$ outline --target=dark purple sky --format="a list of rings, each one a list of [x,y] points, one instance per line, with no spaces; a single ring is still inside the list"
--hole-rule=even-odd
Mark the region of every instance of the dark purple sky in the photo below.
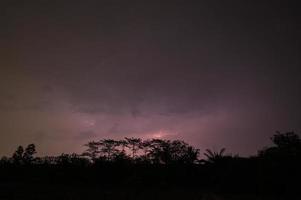
[[[299,12],[301,8],[291,1],[163,1],[38,1],[23,1],[5,0],[0,2],[0,115],[0,155],[10,155],[19,144],[36,143],[41,155],[75,152],[80,152],[84,143],[106,137],[117,138],[128,136],[148,138],[152,137],[184,140],[203,150],[207,148],[218,149],[225,147],[231,152],[243,155],[255,154],[257,150],[269,144],[269,138],[276,131],[301,131],[301,85],[300,44],[301,26]]]

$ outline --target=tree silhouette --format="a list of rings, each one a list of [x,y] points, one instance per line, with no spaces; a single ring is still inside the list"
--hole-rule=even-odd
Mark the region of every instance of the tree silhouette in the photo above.
[[[168,158],[167,158],[169,153],[168,150],[169,152],[167,141],[166,141],[159,139],[152,139],[149,143],[150,150],[148,154],[148,155],[152,162],[156,163],[160,163],[162,164],[168,162]]]
[[[119,153],[119,150],[116,148],[121,144],[117,141],[112,139],[104,139],[99,141],[100,151],[106,159],[111,160],[112,160],[115,155]]]
[[[200,150],[195,148],[191,146],[188,146],[185,151],[187,152],[182,156],[182,161],[185,163],[192,164],[198,161],[199,153]]]
[[[135,158],[137,153],[142,146],[141,144],[142,140],[139,138],[129,138],[125,137],[125,140],[127,144],[127,146],[131,152],[132,157],[133,159]]]
[[[17,150],[15,151],[12,157],[13,158],[13,162],[16,164],[22,164],[23,162],[23,158],[24,150],[23,146],[18,146]]]
[[[174,141],[158,139],[154,139],[152,140],[147,142],[147,147],[149,148],[147,156],[154,162],[157,163],[165,164],[176,163],[193,163],[197,160],[199,152],[199,150],[194,148],[183,141],[179,140],[174,140]]]
[[[171,158],[173,162],[188,163],[192,163],[196,161],[198,157],[199,151],[199,150],[189,145],[183,141],[179,140],[175,140],[170,143],[171,142],[169,142],[171,154]]]
[[[150,157],[149,157],[151,150],[151,140],[144,140],[146,141],[142,141],[140,144],[140,148],[143,152],[143,154],[141,156],[141,160],[145,161],[149,161]]]
[[[89,162],[90,161],[85,158],[84,158],[79,155],[74,153],[70,154],[65,154],[63,153],[55,159],[55,164],[62,166],[71,166],[75,167],[82,166],[88,166]]]
[[[298,135],[293,132],[280,133],[278,130],[276,133],[271,139],[276,146],[280,148],[284,148],[299,147],[301,143],[301,141],[299,135]]]
[[[3,157],[0,161],[0,185],[8,180],[17,183],[26,179],[26,184],[33,181],[36,185],[36,181],[58,183],[79,183],[83,190],[87,183],[103,185],[105,189],[108,185],[118,188],[122,185],[128,185],[133,188],[141,185],[154,186],[165,184],[172,186],[188,186],[192,188],[204,188],[210,191],[225,192],[265,192],[275,191],[294,192],[299,191],[298,182],[301,178],[301,142],[299,136],[293,132],[282,133],[278,132],[270,138],[274,145],[263,150],[259,156],[244,157],[225,155],[225,147],[218,151],[206,149],[204,153],[206,160],[198,161],[199,150],[181,140],[148,139],[144,140],[137,138],[127,138],[123,140],[103,139],[96,142],[92,141],[85,145],[87,148],[83,154],[62,154],[58,156],[35,157],[36,152],[34,144],[28,145],[25,149],[20,145],[10,159]]]
[[[94,163],[95,161],[98,157],[99,151],[99,147],[100,143],[98,142],[92,141],[90,142],[89,142],[83,146],[89,147],[83,152],[83,154],[81,155],[89,157]]]
[[[209,149],[206,149],[204,155],[206,156],[208,164],[209,163],[216,163],[220,161],[224,158],[225,158],[225,157],[224,153],[226,149],[224,148],[223,148],[219,151],[213,151]]]
[[[271,139],[275,146],[264,148],[265,149],[259,151],[258,154],[261,157],[281,158],[285,158],[296,157],[301,155],[301,140],[299,136],[293,132],[280,133],[278,130],[271,138]]]
[[[37,152],[36,153],[35,145],[33,144],[29,144],[26,148],[23,155],[23,159],[25,163],[29,164],[33,162],[34,160],[34,156]]]
[[[128,145],[126,140],[119,140],[117,141],[118,145],[121,149],[120,148],[121,153],[125,154],[125,149],[127,146]]]
[[[3,165],[5,165],[11,163],[11,158],[4,156],[2,158],[1,156],[0,162],[0,166]]]

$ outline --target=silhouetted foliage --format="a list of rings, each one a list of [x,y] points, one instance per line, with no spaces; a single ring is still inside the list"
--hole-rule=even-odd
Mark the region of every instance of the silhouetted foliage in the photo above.
[[[223,148],[219,151],[213,151],[209,149],[206,149],[204,155],[205,155],[207,159],[206,162],[211,163],[216,163],[221,161],[225,158],[227,157],[224,154],[226,149],[224,148]]]
[[[13,162],[16,164],[32,164],[34,161],[35,160],[34,155],[36,154],[35,145],[33,144],[29,144],[24,150],[23,146],[19,146],[15,152],[14,153],[12,157]]]
[[[22,164],[23,162],[23,158],[24,150],[23,146],[19,146],[15,152],[14,153],[12,157],[13,158],[13,162],[16,164]]]
[[[23,155],[23,159],[25,163],[30,164],[34,161],[34,156],[37,152],[36,153],[35,145],[33,144],[29,144],[26,148]]]
[[[199,158],[200,150],[180,140],[149,139],[145,140],[138,138],[126,138],[121,140],[105,139],[85,143],[86,150],[81,154],[63,154],[55,156],[36,157],[35,144],[29,144],[25,149],[20,145],[11,157],[2,157],[0,161],[0,184],[5,184],[10,182],[32,184],[41,183],[42,185],[47,183],[66,185],[81,185],[79,189],[95,187],[100,188],[166,188],[194,188],[198,191],[204,191],[218,193],[237,193],[276,194],[277,196],[285,194],[297,194],[299,190],[297,182],[301,179],[301,142],[299,136],[293,132],[282,133],[278,132],[271,138],[274,145],[259,151],[257,156],[246,157],[234,156],[225,153],[225,147],[218,151],[206,149],[204,153],[205,158]]]
[[[89,143],[84,145],[84,146],[88,147],[84,153],[81,155],[89,157],[94,163],[95,161],[98,157],[99,151],[99,142],[92,141],[90,142]]]
[[[119,142],[111,139],[104,139],[99,141],[99,150],[101,154],[101,156],[107,159],[108,160],[112,160],[116,155],[120,153],[120,152],[117,148],[120,144]]]
[[[189,145],[183,141],[177,140],[173,141],[157,139],[153,139],[153,140],[147,142],[147,157],[149,157],[152,162],[157,163],[165,164],[178,163],[186,163],[186,164],[190,163],[190,164],[195,162],[198,158],[199,150]]]
[[[271,139],[275,145],[279,148],[298,148],[300,146],[301,142],[299,135],[298,135],[293,132],[280,133],[278,130],[276,133]]]
[[[126,144],[126,145],[129,149],[131,152],[132,158],[134,159],[137,153],[142,146],[142,140],[139,138],[126,138],[128,137],[125,138]]]
[[[262,150],[258,153],[260,157],[264,157],[283,158],[300,157],[301,155],[301,141],[299,135],[298,135],[293,132],[288,132],[284,133],[276,132],[276,133],[271,139],[275,146],[266,148]]]
[[[87,166],[89,163],[90,162],[86,159],[74,153],[72,154],[62,154],[56,158],[55,163],[56,164],[62,166]]]
[[[104,139],[97,142],[90,142],[86,145],[88,148],[82,155],[90,157],[91,159],[104,160],[108,160],[113,161],[118,158],[119,160],[122,158],[129,160],[129,156],[132,158],[132,161],[141,162],[145,162],[161,164],[182,163],[191,164],[196,162],[199,154],[199,150],[189,145],[183,141],[177,140],[172,141],[168,140],[157,139],[147,140],[143,141],[142,139],[138,138],[125,138],[125,140],[120,140],[118,141],[110,139]],[[127,155],[128,151],[129,155]]]

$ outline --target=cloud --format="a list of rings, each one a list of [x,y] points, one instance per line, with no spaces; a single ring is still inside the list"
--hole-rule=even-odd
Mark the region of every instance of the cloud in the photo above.
[[[87,131],[83,131],[78,134],[75,138],[75,139],[80,140],[92,140],[97,137],[97,134],[93,131],[89,130]]]
[[[155,135],[162,130],[168,132],[165,138],[183,139],[200,147],[224,145],[234,151],[253,152],[276,130],[300,129],[300,69],[299,65],[300,57],[298,52],[299,38],[298,20],[277,4],[264,11],[257,3],[231,5],[227,4],[217,5],[209,3],[191,3],[158,4],[154,2],[149,4],[126,3],[121,6],[110,4],[99,6],[84,5],[60,6],[51,3],[47,6],[37,4],[33,7],[30,2],[25,5],[18,4],[7,7],[14,12],[8,12],[4,30],[11,34],[0,38],[5,46],[4,57],[1,61],[0,78],[0,97],[1,127],[6,134],[1,135],[1,141],[27,142],[32,139],[43,142],[45,152],[70,151],[79,151],[82,140],[105,137],[120,138],[130,135],[140,137]],[[22,13],[22,18],[17,18],[16,12]]]

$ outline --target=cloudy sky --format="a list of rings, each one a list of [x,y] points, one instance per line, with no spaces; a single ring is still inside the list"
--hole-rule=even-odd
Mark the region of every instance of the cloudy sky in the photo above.
[[[19,1],[3,0],[0,4],[0,155],[10,155],[19,144],[36,143],[39,155],[77,152],[81,152],[86,141],[108,138],[139,137],[146,138],[181,139],[203,150],[209,148],[217,150],[225,146],[229,152],[245,155],[255,154],[257,150],[270,143],[269,138],[276,130],[301,132],[301,85],[300,44],[301,26],[299,14],[300,7],[289,1],[143,1],[54,1]]]

